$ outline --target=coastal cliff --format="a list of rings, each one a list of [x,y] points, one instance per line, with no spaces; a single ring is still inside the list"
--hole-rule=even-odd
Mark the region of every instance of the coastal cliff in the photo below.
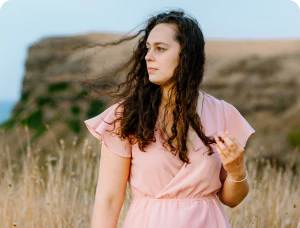
[[[100,113],[113,102],[109,97],[97,98],[88,100],[84,98],[91,90],[82,82],[87,79],[96,83],[92,86],[102,91],[108,89],[107,85],[96,85],[100,81],[116,84],[116,81],[105,77],[123,63],[130,55],[138,39],[114,46],[76,49],[77,45],[89,45],[117,40],[122,35],[114,34],[87,34],[74,37],[55,37],[42,39],[28,48],[26,67],[22,88],[22,97],[14,108],[12,117],[1,126],[3,136],[10,147],[11,153],[17,156],[28,141],[24,133],[24,126],[27,125],[31,138],[31,142],[43,150],[52,150],[55,145],[48,139],[52,137],[46,126],[50,126],[52,131],[57,139],[63,138],[67,142],[72,142],[74,138],[78,140],[78,145],[83,142],[83,138],[89,134],[82,121]],[[200,89],[217,98],[228,102],[234,105],[248,121],[256,131],[255,137],[249,139],[247,145],[251,150],[250,156],[264,158],[274,158],[279,162],[285,164],[291,159],[290,155],[300,143],[300,40],[292,40],[288,41],[206,41],[206,51],[207,61],[204,79]],[[126,71],[120,70],[116,77],[125,77]],[[296,163],[300,164],[300,153],[295,159]]]

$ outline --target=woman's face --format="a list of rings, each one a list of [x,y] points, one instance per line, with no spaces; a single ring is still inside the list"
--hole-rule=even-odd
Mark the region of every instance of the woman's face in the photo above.
[[[162,23],[155,26],[151,31],[146,42],[147,52],[145,57],[149,78],[152,83],[159,85],[161,85],[168,80],[173,76],[174,69],[176,68],[178,64],[180,48],[180,44],[173,39],[175,35],[175,26],[170,24]],[[155,68],[155,70],[151,70],[150,67]]]

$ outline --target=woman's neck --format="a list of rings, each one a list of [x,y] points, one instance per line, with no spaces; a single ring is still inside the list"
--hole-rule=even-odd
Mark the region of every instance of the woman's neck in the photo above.
[[[161,102],[159,107],[158,120],[160,124],[163,128],[168,128],[166,129],[169,134],[171,132],[171,128],[173,120],[173,116],[172,113],[174,106],[173,104],[175,104],[175,96],[170,97],[172,98],[170,102],[171,102],[169,106],[167,108],[166,106],[169,102],[169,98],[171,93],[171,89],[170,88],[162,87],[162,95]],[[166,114],[166,109],[168,109],[168,111]],[[167,117],[166,118],[166,119],[163,118]]]
[[[171,92],[171,86],[167,87],[162,87],[162,91],[161,106],[164,107],[165,107],[168,102],[169,102],[169,98],[171,95],[170,96]],[[171,104],[175,104],[175,96],[172,96],[171,103]]]

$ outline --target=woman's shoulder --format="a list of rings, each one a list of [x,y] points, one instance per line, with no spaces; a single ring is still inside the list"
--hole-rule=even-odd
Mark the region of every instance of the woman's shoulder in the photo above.
[[[226,112],[231,111],[235,112],[239,112],[239,111],[234,105],[227,101],[222,99],[220,99],[214,96],[209,94],[202,91],[203,92],[205,97],[206,97],[206,105],[207,105],[211,106],[215,108],[219,108],[222,109],[224,114],[226,115]]]
[[[209,99],[216,100],[217,101],[221,101],[221,100],[212,95],[207,93],[202,90],[200,90],[204,95],[205,96]]]
[[[206,102],[207,103],[210,105],[220,106],[222,107],[224,106],[224,102],[228,103],[222,99],[220,99],[214,96],[203,91],[201,91],[204,95]]]

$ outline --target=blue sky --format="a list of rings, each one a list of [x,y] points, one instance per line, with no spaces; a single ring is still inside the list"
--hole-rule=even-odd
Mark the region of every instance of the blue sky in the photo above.
[[[153,0],[144,2],[135,0],[130,1],[112,0],[107,1],[97,0],[53,0],[49,1],[33,0],[11,0],[3,4],[0,10],[0,100],[7,100],[16,101],[20,98],[22,83],[25,72],[25,63],[27,56],[27,50],[29,46],[45,37],[62,36],[71,36],[94,32],[100,32],[126,33],[130,31],[151,15],[161,10],[171,7],[180,7],[197,18],[206,39],[231,40],[255,40],[278,39],[300,39],[300,10],[296,3],[289,0],[217,0],[205,0],[199,1],[183,0]]]

